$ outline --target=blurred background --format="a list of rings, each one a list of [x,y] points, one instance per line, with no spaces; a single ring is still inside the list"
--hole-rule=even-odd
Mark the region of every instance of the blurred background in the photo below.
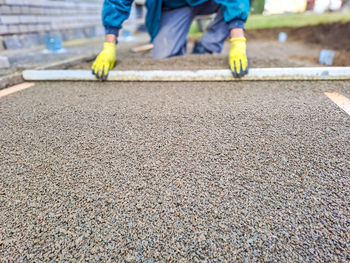
[[[84,56],[91,59],[100,51],[103,41],[104,29],[101,23],[101,15],[103,0],[0,0],[0,77],[16,72],[21,69],[41,66],[45,64]],[[335,65],[348,65],[348,60],[342,60],[338,58],[349,55],[350,17],[350,0],[251,0],[251,14],[246,25],[248,40],[265,39],[286,41],[295,40],[324,45],[324,48],[335,50],[336,61]],[[144,5],[145,0],[135,0],[129,20],[125,22],[119,37],[119,44],[127,47],[140,40],[144,42],[148,41],[145,31],[144,18],[146,11]],[[198,17],[192,24],[189,35],[190,39],[199,38],[213,17],[212,15],[207,17]]]
[[[9,0],[0,0],[0,8],[1,20],[0,24],[1,46],[2,49],[15,49],[31,47],[37,45],[44,44],[46,35],[50,34],[60,36],[65,41],[74,39],[89,38],[105,34],[101,25],[101,20],[102,0]]]
[[[65,41],[76,39],[89,38],[103,35],[104,31],[101,25],[101,13],[103,0],[0,0],[0,12],[1,16],[0,25],[0,50],[7,49],[15,49],[31,47],[37,45],[44,44],[47,34],[59,36]],[[299,13],[314,13],[321,14],[327,12],[342,12],[348,16],[347,10],[350,8],[350,1],[342,0],[253,0],[251,3],[251,13],[256,14],[269,15]],[[134,4],[134,10],[126,26],[128,30],[135,30],[137,27],[135,22],[142,23],[142,18],[145,13],[142,6],[145,0],[136,0]]]

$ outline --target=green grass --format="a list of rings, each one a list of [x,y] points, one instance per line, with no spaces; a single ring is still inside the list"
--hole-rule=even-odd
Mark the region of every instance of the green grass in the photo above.
[[[190,25],[189,33],[190,35],[194,35],[200,33],[200,29],[197,23],[196,22],[192,22],[191,27]]]
[[[324,23],[343,22],[350,21],[350,13],[328,13],[320,14],[303,13],[299,14],[274,15],[269,16],[257,15],[251,15],[248,20],[246,24],[246,28],[249,29],[274,28],[275,27],[300,27],[310,25],[315,25]]]

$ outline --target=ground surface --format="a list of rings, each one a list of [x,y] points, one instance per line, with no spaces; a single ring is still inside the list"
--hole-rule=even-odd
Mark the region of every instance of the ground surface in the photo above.
[[[8,76],[14,73],[19,72],[25,69],[31,69],[39,67],[41,68],[50,67],[55,64],[63,63],[69,60],[74,60],[75,58],[90,57],[98,54],[103,47],[104,37],[98,38],[77,40],[65,42],[63,44],[63,48],[62,52],[55,53],[51,53],[46,50],[44,46],[35,47],[30,49],[25,49],[5,50],[0,53],[0,55],[8,57],[11,67],[6,69],[0,69],[0,79]],[[144,43],[142,42],[148,41],[149,37],[143,33],[133,38],[133,42],[125,41],[120,41],[118,45],[118,51],[127,52],[131,47],[140,45],[139,42]]]
[[[248,53],[250,60],[250,66],[254,68],[265,67],[282,67],[321,66],[318,62],[321,49],[331,49],[335,50],[334,66],[350,66],[350,37],[344,37],[350,35],[350,23],[334,23],[314,26],[309,26],[298,28],[276,28],[249,30],[247,31],[248,47]],[[138,54],[133,54],[124,47],[122,50],[117,49],[117,63],[116,70],[178,70],[219,69],[228,67],[227,57],[229,50],[229,43],[225,43],[224,49],[221,54],[217,54],[200,56],[191,54],[194,39],[190,39],[187,49],[188,53],[185,57],[175,57],[168,59],[152,60],[152,51]],[[278,37],[279,32],[285,32],[289,35],[286,43],[278,43]],[[91,69],[91,61],[84,64],[75,65],[74,69]]]
[[[210,69],[221,69],[228,68],[228,63],[229,43],[225,43],[222,53],[209,55],[195,55],[191,54],[193,42],[188,43],[188,53],[183,57],[175,57],[164,59],[158,59],[156,60],[152,58],[152,51],[136,54],[132,53],[127,48],[121,51],[117,51],[117,62],[114,70],[187,70]],[[310,66],[319,66],[318,59],[321,48],[318,46],[307,45],[299,42],[279,43],[275,40],[253,40],[248,42],[248,50],[250,61],[250,66],[255,68],[262,67],[287,67]],[[92,61],[83,64],[79,64],[71,68],[75,69],[91,69]]]
[[[304,44],[306,49],[330,49],[336,52],[333,65],[336,66],[350,66],[350,22],[337,22],[339,23],[323,24],[315,26],[307,26],[294,28],[290,27],[285,27],[261,29],[249,30],[247,32],[247,37],[250,41],[257,40],[261,41],[266,40],[270,41],[278,38],[279,32],[286,32],[288,35],[288,42],[296,42]],[[313,61],[317,62],[317,59]]]
[[[5,77],[11,74],[22,70],[23,69],[33,68],[55,63],[69,59],[71,59],[74,57],[96,53],[101,49],[101,43],[103,42],[103,38],[94,38],[96,39],[81,40],[77,40],[64,43],[64,50],[59,53],[50,53],[46,50],[44,46],[36,47],[29,49],[23,49],[5,50],[0,53],[0,55],[8,57],[11,67],[7,69],[0,69],[0,77]]]
[[[330,49],[335,51],[335,57],[333,63],[334,66],[350,66],[350,38],[348,37],[350,34],[350,22],[343,22],[329,23],[314,25],[305,25],[301,27],[296,27],[291,24],[285,24],[280,21],[287,17],[289,21],[292,16],[287,15],[284,16],[258,17],[260,18],[253,23],[257,23],[253,26],[248,21],[246,36],[250,45],[257,41],[260,43],[266,42],[271,44],[271,45],[259,50],[262,52],[269,54],[271,48],[274,52],[281,47],[272,45],[277,42],[279,33],[284,32],[288,34],[287,43],[283,45],[286,47],[292,44],[292,49],[293,50],[284,49],[285,55],[289,55],[294,60],[300,60],[314,63],[318,63],[319,51],[322,49]],[[264,26],[268,26],[264,23],[269,20],[272,19],[276,22],[271,28],[261,28]],[[190,33],[191,38],[200,38],[201,33]],[[293,47],[296,44],[300,46],[299,51],[301,54],[296,53],[296,51]],[[300,15],[303,17],[313,18],[313,15]],[[253,60],[256,55],[250,52],[250,56]],[[298,19],[298,15],[292,19]],[[267,19],[265,22],[259,20]],[[314,53],[318,50],[318,54]],[[298,23],[296,20],[296,26]],[[307,54],[309,52],[312,54]]]
[[[55,261],[152,262],[346,262],[350,260],[350,117],[324,95],[325,91],[338,92],[350,98],[350,83],[342,81],[324,82],[286,82],[183,83],[105,83],[63,82],[37,83],[34,87],[0,99],[0,261],[9,262]],[[314,66],[320,47],[293,42],[281,44],[271,40],[249,40],[249,51],[252,67]],[[152,61],[150,53],[134,55],[120,48],[118,52],[118,69],[206,69],[227,67],[227,45],[222,55],[186,57]],[[90,68],[90,62],[75,68]]]
[[[77,259],[93,261],[136,262],[248,262],[256,261],[285,262],[344,262],[349,260],[350,198],[349,174],[350,118],[323,94],[324,91],[336,91],[350,97],[350,86],[348,82],[269,82],[202,83],[41,83],[32,88],[1,99],[0,210],[0,259],[7,261],[70,260]]]

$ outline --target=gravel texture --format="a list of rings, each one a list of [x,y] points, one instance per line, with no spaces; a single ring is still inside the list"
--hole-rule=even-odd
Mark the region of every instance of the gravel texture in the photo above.
[[[228,63],[229,43],[226,43],[221,54],[203,55],[196,55],[190,54],[192,49],[193,43],[189,41],[186,55],[181,57],[173,57],[165,59],[158,59],[156,60],[152,58],[152,52],[139,53],[135,54],[131,53],[129,49],[117,47],[117,60],[115,70],[189,70],[212,69],[224,69],[228,68]],[[250,68],[267,67],[289,67],[312,66],[318,66],[318,59],[320,48],[316,47],[311,48],[301,43],[279,43],[276,41],[262,41],[256,40],[248,41],[248,53],[250,60]],[[73,69],[91,69],[92,62],[80,64],[73,67]]]
[[[337,91],[348,96],[350,92],[349,82],[249,82],[221,83],[39,83],[33,88],[0,99],[0,262],[74,261],[133,262],[348,262],[350,258],[350,193],[349,180],[350,118],[324,95],[323,91]]]

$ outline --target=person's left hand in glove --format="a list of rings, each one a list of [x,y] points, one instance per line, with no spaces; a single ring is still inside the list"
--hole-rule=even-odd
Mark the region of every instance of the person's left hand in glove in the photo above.
[[[231,46],[229,54],[229,65],[231,70],[234,77],[242,77],[248,73],[249,68],[247,55],[247,51],[246,40],[244,36],[244,32],[243,29],[237,29],[234,34],[233,32],[234,28],[231,32],[231,36],[230,41]]]

